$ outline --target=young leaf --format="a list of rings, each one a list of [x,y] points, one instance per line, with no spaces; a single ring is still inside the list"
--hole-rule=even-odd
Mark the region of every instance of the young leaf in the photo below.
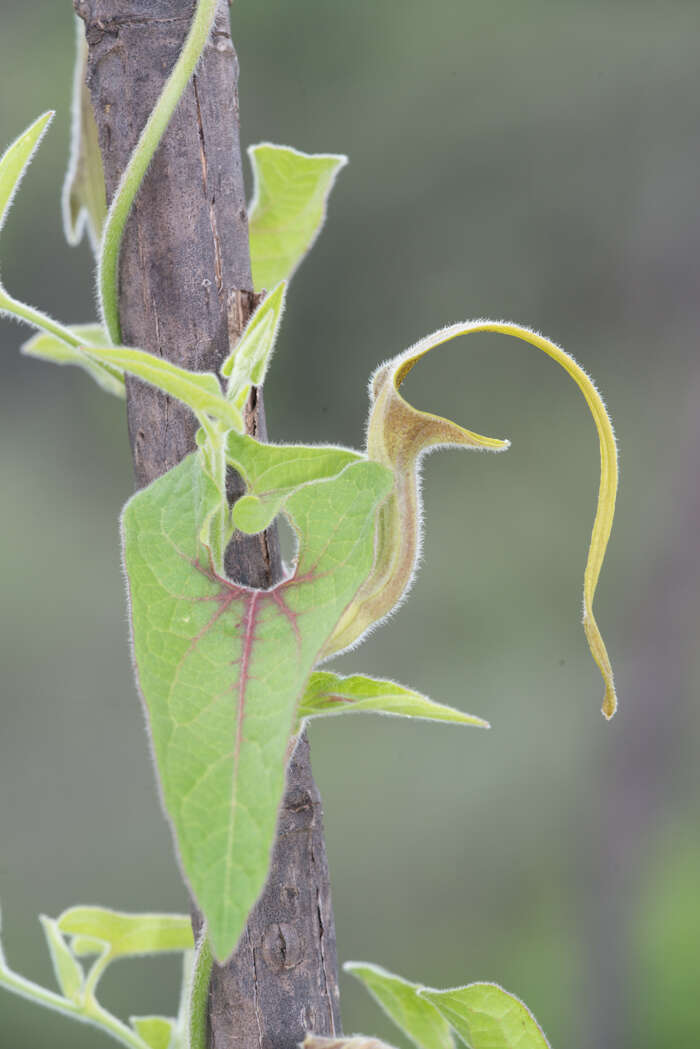
[[[271,289],[281,280],[290,278],[313,244],[325,221],[327,200],[338,173],[347,162],[346,156],[329,154],[308,155],[291,148],[262,143],[249,148],[254,180],[254,194],[249,210],[250,245],[253,283],[256,290]]]
[[[433,1004],[470,1049],[549,1049],[549,1044],[542,1030],[529,1010],[518,998],[494,983],[476,983],[452,990],[440,991],[423,988],[419,990],[418,994]]]
[[[53,116],[53,112],[47,112],[40,117],[21,135],[11,144],[0,159],[0,232],[5,223],[14,195],[45,132]],[[60,324],[40,311],[19,301],[8,294],[0,280],[0,315],[4,314],[21,320],[40,330],[47,332],[72,346],[77,346],[77,341],[71,330]]]
[[[240,473],[246,484],[246,494],[233,505],[233,523],[242,531],[253,535],[267,528],[291,492],[305,483],[335,476],[351,463],[363,461],[363,456],[352,450],[334,446],[281,446],[264,444],[247,435],[230,432],[227,437],[226,455],[228,463]]]
[[[248,398],[251,386],[262,386],[277,336],[285,304],[286,282],[282,281],[263,301],[255,311],[237,345],[221,367],[221,374],[229,379],[227,386],[226,396],[241,413]]]
[[[591,652],[603,675],[605,686],[603,714],[610,719],[617,705],[611,664],[591,608],[612,525],[617,489],[617,454],[612,426],[605,406],[592,381],[568,353],[537,333],[516,325],[482,320],[451,326],[427,337],[401,355],[378,368],[372,380],[372,404],[368,428],[367,451],[369,458],[389,466],[395,474],[394,492],[380,513],[377,558],[372,574],[341,621],[324,654],[328,656],[355,643],[373,624],[382,620],[401,600],[411,583],[419,552],[420,528],[420,495],[418,473],[421,456],[429,449],[446,444],[500,451],[509,443],[478,436],[441,417],[416,410],[399,393],[400,386],[415,364],[432,349],[466,333],[495,332],[512,336],[541,350],[563,367],[582,392],[596,424],[600,446],[601,470],[598,503],[584,577],[584,628]]]
[[[209,416],[226,422],[229,426],[242,429],[243,425],[241,416],[237,409],[223,397],[217,378],[212,372],[193,372],[178,366],[165,359],[142,350],[123,347],[105,348],[90,346],[81,346],[81,350],[89,359],[104,366],[108,365],[135,376],[175,397],[191,408],[198,417]]]
[[[391,473],[379,464],[363,461],[349,464],[337,477],[305,484],[288,495],[283,507],[298,534],[299,549],[293,575],[269,591],[251,590],[221,578],[198,560],[198,523],[208,508],[196,506],[192,493],[198,490],[199,457],[194,454],[128,501],[122,519],[124,555],[130,593],[133,648],[139,683],[150,725],[163,802],[172,825],[184,873],[206,919],[213,952],[220,962],[234,951],[247,915],[264,885],[283,787],[285,764],[303,687],[331,630],[373,565],[376,510],[391,488]]]
[[[11,144],[0,159],[0,231],[4,225],[8,213],[15,193],[25,174],[36,150],[55,113],[51,111],[45,113],[39,118]]]
[[[61,933],[58,922],[40,914],[40,920],[48,945],[54,970],[59,987],[66,999],[76,1003],[81,1001],[84,983],[84,973],[79,963],[69,949]]]
[[[163,952],[178,952],[193,948],[193,935],[189,916],[173,914],[129,914],[98,907],[77,906],[64,911],[55,923],[62,934],[74,936],[74,952],[79,955],[99,953],[101,944],[108,944],[110,960],[121,957],[146,955]]]
[[[21,352],[25,355],[52,362],[59,365],[72,364],[84,369],[103,390],[123,399],[125,395],[124,370],[112,364],[102,363],[54,335],[46,332],[39,332],[21,346]],[[70,329],[78,343],[95,347],[109,347],[108,335],[100,325],[73,325]]]
[[[144,1016],[142,1017],[131,1017],[130,1022],[134,1030],[150,1049],[169,1049],[175,1028],[175,1020],[160,1016]]]
[[[76,16],[76,55],[73,88],[71,141],[70,157],[62,194],[62,208],[64,231],[68,243],[74,246],[79,243],[86,228],[93,250],[97,252],[107,212],[104,176],[101,152],[99,146],[97,126],[86,81],[86,72],[88,51],[84,23]]]
[[[488,722],[445,705],[434,702],[421,694],[388,680],[376,679],[358,675],[343,677],[330,672],[317,672],[311,675],[299,709],[300,719],[321,716],[332,716],[351,713],[370,712],[395,716],[431,720],[489,728]]]
[[[378,966],[366,963],[348,962],[342,967],[360,980],[393,1022],[421,1049],[454,1049],[454,1043],[449,1024],[431,1003],[418,995],[420,985],[412,983]]]

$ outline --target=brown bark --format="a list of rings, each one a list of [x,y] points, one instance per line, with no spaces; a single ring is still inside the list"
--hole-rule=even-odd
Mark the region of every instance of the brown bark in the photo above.
[[[230,34],[227,1],[221,0],[214,32],[145,179],[128,222],[120,259],[120,314],[124,344],[143,348],[193,370],[217,370],[256,305],[251,282],[247,222],[238,129],[237,60]],[[310,1030],[329,1035],[340,1032],[335,936],[319,795],[313,780],[306,739],[302,739],[291,761],[268,883],[251,916],[236,954],[226,966],[214,968],[210,990],[210,1044],[213,1049],[291,1049]],[[112,196],[142,128],[179,53],[194,11],[194,0],[75,0],[76,11],[85,22],[89,51],[87,78],[97,121],[108,199]],[[184,406],[134,379],[127,380],[127,415],[137,486],[144,486],[178,462],[194,448],[195,420]],[[280,575],[279,550],[275,531],[260,537],[239,537],[227,552],[227,571],[233,579],[258,588],[271,585]],[[265,436],[263,397],[255,390],[246,412],[249,431]]]

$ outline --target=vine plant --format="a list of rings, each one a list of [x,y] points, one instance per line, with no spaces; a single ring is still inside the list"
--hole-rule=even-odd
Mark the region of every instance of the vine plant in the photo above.
[[[128,915],[93,907],[73,907],[55,919],[41,918],[61,993],[48,991],[12,971],[0,950],[0,986],[61,1013],[96,1025],[132,1049],[204,1049],[207,980],[212,961],[230,957],[265,882],[288,758],[306,719],[364,711],[487,727],[486,721],[445,706],[394,682],[318,669],[331,657],[355,646],[401,602],[411,585],[420,546],[420,460],[428,450],[445,445],[501,452],[509,442],[480,436],[446,419],[415,409],[399,393],[404,378],[423,356],[459,336],[488,331],[515,337],[548,354],[571,375],[586,399],[598,431],[601,461],[600,491],[584,580],[584,629],[605,683],[603,714],[610,719],[617,706],[611,665],[593,614],[593,598],[612,524],[617,484],[616,444],[606,409],[590,378],[568,354],[541,335],[514,324],[482,320],[447,326],[378,368],[372,377],[366,443],[362,451],[332,445],[294,446],[263,443],[244,433],[243,410],[252,388],[262,385],[280,326],[289,279],[321,229],[331,187],[346,159],[263,144],[250,149],[256,189],[250,212],[251,253],[255,290],[268,292],[218,374],[190,372],[136,348],[122,347],[118,311],[118,260],[124,227],[145,172],[209,37],[216,0],[199,0],[185,45],[137,144],[108,213],[92,115],[81,82],[84,43],[79,43],[75,96],[73,156],[64,193],[65,232],[74,243],[86,226],[97,251],[100,324],[66,326],[12,297],[0,283],[0,311],[38,329],[22,352],[54,363],[80,365],[106,392],[124,397],[124,375],[134,375],[186,403],[199,421],[196,452],[129,500],[122,514],[123,557],[127,575],[134,662],[151,738],[160,793],[184,876],[207,923],[196,946],[186,915]],[[430,990],[368,964],[347,966],[419,1049],[452,1049],[454,1032],[472,1049],[542,1049],[548,1042],[524,1004],[494,984],[475,984],[446,991]],[[183,989],[178,1017],[132,1017],[128,1025],[107,1012],[96,999],[100,977],[114,959],[163,951],[184,952]],[[298,551],[285,580],[268,590],[251,590],[225,577],[224,552],[236,529],[252,535],[266,529],[278,514],[285,514],[297,536]],[[16,190],[53,115],[46,112],[10,146],[0,161],[0,229]],[[243,477],[246,493],[231,507],[226,494],[226,471],[231,466]],[[332,1044],[309,1034],[308,1049]]]

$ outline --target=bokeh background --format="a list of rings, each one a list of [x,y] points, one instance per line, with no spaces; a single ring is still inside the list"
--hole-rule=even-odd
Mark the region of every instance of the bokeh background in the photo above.
[[[406,393],[423,408],[439,411],[482,433],[512,437],[513,448],[501,457],[444,452],[425,464],[426,534],[422,569],[409,604],[339,668],[392,676],[493,722],[491,733],[375,719],[334,721],[312,728],[314,764],[324,795],[340,959],[367,959],[436,987],[493,979],[524,998],[557,1049],[683,1049],[697,1044],[700,919],[698,632],[700,597],[698,460],[700,456],[699,265],[700,76],[697,57],[700,11],[695,0],[433,0],[357,0],[352,5],[311,0],[236,1],[232,14],[241,63],[242,137],[349,154],[322,237],[295,280],[267,396],[271,432],[279,440],[362,442],[367,378],[377,362],[445,323],[476,316],[504,316],[540,328],[571,351],[597,379],[617,424],[623,470],[619,511],[597,601],[598,616],[616,667],[622,709],[609,726],[597,711],[603,690],[580,628],[581,580],[597,487],[597,438],[582,399],[566,375],[528,346],[483,335],[449,345],[411,374]],[[2,722],[0,732],[0,883],[5,951],[14,967],[48,984],[52,979],[36,915],[86,901],[128,909],[184,909],[187,903],[158,804],[129,659],[116,519],[133,485],[122,405],[97,391],[79,371],[42,366],[17,354],[25,332],[3,321],[0,414]],[[64,245],[57,202],[67,150],[73,30],[70,0],[2,4],[0,138],[4,144],[47,107],[59,112],[2,236],[3,277],[12,291],[71,323],[94,318],[90,253]],[[7,996],[0,998],[0,1044],[25,1049],[102,1047],[102,1037]],[[173,1010],[177,963],[123,962],[105,981],[106,1002],[124,1014]],[[343,978],[344,1027],[402,1041],[358,985]]]

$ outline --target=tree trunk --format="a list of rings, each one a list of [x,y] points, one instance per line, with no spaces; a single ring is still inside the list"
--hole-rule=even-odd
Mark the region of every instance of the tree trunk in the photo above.
[[[238,128],[237,61],[231,38],[226,0],[221,0],[213,35],[148,172],[128,222],[120,259],[120,315],[124,344],[143,348],[190,369],[216,371],[239,336],[258,300],[252,290],[247,223]],[[308,743],[303,738],[290,762],[269,880],[251,915],[236,954],[227,965],[214,968],[210,989],[210,1049],[292,1049],[309,1029],[326,1035],[340,1032],[335,936],[319,796],[310,769]],[[108,199],[112,196],[142,128],[182,47],[194,10],[194,0],[75,0],[76,10],[85,23],[89,52],[87,78],[97,121]],[[194,448],[195,419],[182,404],[133,379],[127,379],[127,415],[137,486],[145,486],[178,462]],[[226,555],[230,578],[256,588],[270,586],[281,574],[276,532],[235,539]],[[249,432],[265,435],[264,408],[260,391],[253,391],[245,417]]]

